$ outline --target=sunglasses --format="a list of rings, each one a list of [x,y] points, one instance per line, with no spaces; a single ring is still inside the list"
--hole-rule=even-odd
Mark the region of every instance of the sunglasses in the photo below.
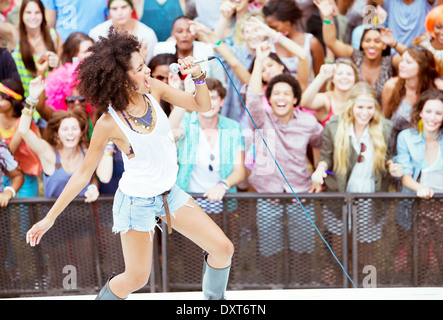
[[[365,158],[364,155],[361,154],[366,151],[366,145],[363,143],[361,143],[361,146],[360,153],[358,157],[358,163],[364,162]]]
[[[209,171],[211,171],[211,173],[214,169],[211,163],[210,163],[208,167]],[[211,154],[210,156],[210,160],[211,162],[215,160],[215,158],[214,154]]]
[[[84,97],[80,96],[70,96],[65,98],[66,103],[75,103],[75,101],[79,101],[81,103],[85,102],[86,100]]]

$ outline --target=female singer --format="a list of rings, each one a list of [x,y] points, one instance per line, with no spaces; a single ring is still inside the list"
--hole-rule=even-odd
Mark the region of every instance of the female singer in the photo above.
[[[27,241],[32,246],[37,245],[43,236],[52,226],[57,217],[89,181],[101,158],[108,142],[112,141],[122,152],[125,169],[114,198],[113,213],[114,221],[113,232],[120,233],[125,264],[125,271],[119,275],[111,277],[96,299],[124,299],[132,292],[147,284],[151,269],[153,246],[152,237],[158,216],[168,224],[168,231],[171,232],[171,214],[174,218],[172,227],[205,250],[202,290],[206,299],[224,299],[233,251],[233,245],[218,226],[212,221],[190,196],[175,185],[178,168],[175,144],[168,120],[158,103],[161,99],[191,111],[205,112],[211,108],[209,92],[205,82],[205,75],[191,57],[178,60],[181,73],[192,77],[196,85],[195,95],[175,89],[160,81],[150,77],[150,71],[140,53],[140,45],[136,37],[125,33],[117,33],[112,26],[107,38],[101,38],[91,49],[92,54],[78,66],[79,91],[82,96],[104,113],[95,126],[89,147],[81,167],[71,178],[60,196],[44,218],[27,232]]]

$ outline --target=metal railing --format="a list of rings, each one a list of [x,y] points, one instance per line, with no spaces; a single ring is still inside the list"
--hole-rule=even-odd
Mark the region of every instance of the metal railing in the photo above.
[[[374,285],[383,287],[442,286],[443,265],[443,194],[438,194],[429,200],[421,200],[410,194],[390,193],[356,194],[327,193],[298,195],[303,207],[289,194],[236,193],[226,195],[221,203],[211,203],[203,200],[199,194],[193,197],[234,243],[235,249],[228,289],[281,288],[314,288],[351,287],[350,282],[306,215],[309,215],[357,286]],[[53,227],[43,238],[39,246],[32,248],[25,243],[25,235],[28,229],[45,215],[55,199],[41,198],[13,199],[7,208],[0,208],[0,297],[96,294],[104,284],[112,272],[123,272],[124,266],[119,235],[112,234],[112,196],[101,196],[95,203],[85,203],[83,198],[76,198],[59,217]],[[140,291],[201,290],[202,250],[177,232],[168,236],[166,232],[157,232],[154,238],[154,255],[150,283]]]

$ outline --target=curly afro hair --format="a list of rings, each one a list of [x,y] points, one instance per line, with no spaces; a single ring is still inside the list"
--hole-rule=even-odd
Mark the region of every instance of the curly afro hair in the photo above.
[[[121,33],[116,31],[114,27],[111,27],[107,37],[99,37],[99,40],[88,50],[93,53],[83,60],[79,65],[77,69],[77,79],[80,83],[77,87],[81,95],[87,99],[88,103],[97,108],[100,113],[107,113],[109,103],[117,111],[123,111],[128,104],[136,86],[131,80],[127,72],[132,68],[131,63],[132,53],[140,51],[140,44],[137,38],[127,33]]]
[[[293,76],[286,74],[280,74],[271,79],[269,82],[265,93],[268,100],[270,99],[274,85],[281,82],[284,82],[290,85],[292,89],[294,96],[297,100],[297,101],[294,106],[295,107],[297,106],[300,101],[302,93],[301,87],[300,86],[298,82]]]

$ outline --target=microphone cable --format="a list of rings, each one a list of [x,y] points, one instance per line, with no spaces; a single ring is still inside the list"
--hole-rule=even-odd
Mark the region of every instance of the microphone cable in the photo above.
[[[335,254],[331,247],[322,234],[315,223],[310,216],[301,202],[299,198],[294,191],[291,185],[284,174],[281,168],[267,144],[250,113],[243,100],[239,92],[233,82],[226,68],[223,63],[219,57],[215,56],[215,58],[219,61],[237,94],[243,106],[244,107],[261,138],[263,142],[273,159],[277,167],[288,186],[302,208],[305,214],[315,229],[318,234],[329,250],[334,258],[341,268],[350,282],[351,282],[354,288],[357,288],[357,286],[349,275],[345,268],[339,260]]]

